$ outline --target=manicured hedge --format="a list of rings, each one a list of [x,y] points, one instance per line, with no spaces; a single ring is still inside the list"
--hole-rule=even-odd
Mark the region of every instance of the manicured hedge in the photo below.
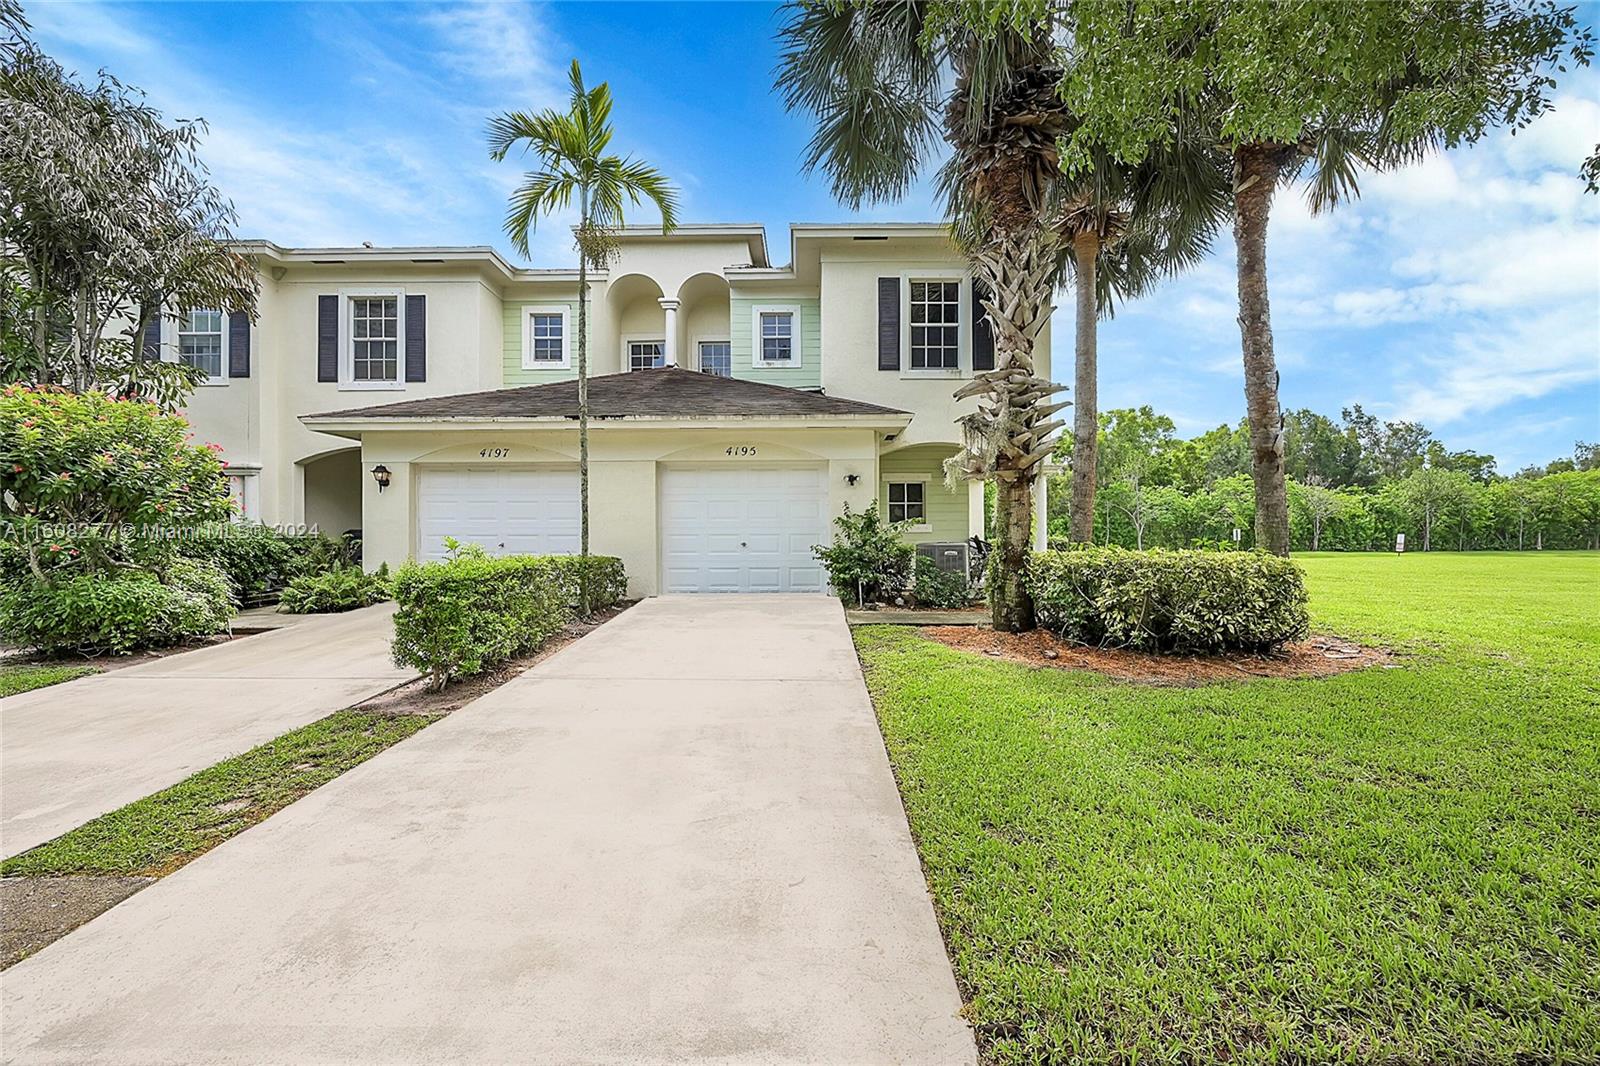
[[[626,586],[621,560],[591,556],[586,563],[574,557],[528,556],[490,557],[472,552],[444,562],[404,565],[392,580],[391,593],[398,606],[392,650],[396,664],[422,670],[439,689],[453,678],[471,676],[509,658],[537,649],[575,617],[584,579],[590,582],[591,607],[607,606],[619,599]]]
[[[569,556],[557,556],[549,557],[562,574],[565,581],[567,605],[580,612],[585,604],[590,612],[613,606],[625,598],[627,589],[627,578],[622,561],[615,557],[591,555],[587,557]]]
[[[1230,650],[1266,651],[1306,635],[1308,629],[1307,598],[1300,570],[1288,560],[1260,552],[1142,551],[1091,547],[1034,554],[1024,580],[1034,599],[1038,623],[1081,643],[1148,650],[1188,652]]]

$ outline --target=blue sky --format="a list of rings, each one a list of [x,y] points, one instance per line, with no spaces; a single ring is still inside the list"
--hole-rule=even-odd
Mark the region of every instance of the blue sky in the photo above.
[[[175,117],[204,116],[212,126],[204,152],[217,183],[237,203],[241,233],[287,244],[493,244],[510,255],[499,222],[518,167],[488,161],[481,130],[492,112],[560,103],[571,57],[614,89],[618,148],[650,158],[682,187],[686,221],[757,221],[767,225],[774,258],[785,258],[790,221],[938,218],[926,185],[902,203],[852,215],[834,202],[822,180],[798,171],[809,130],[805,117],[787,115],[771,88],[778,14],[758,4],[31,4],[26,9],[42,46],[78,71],[107,68]],[[1504,472],[1569,453],[1574,439],[1600,439],[1600,197],[1584,195],[1575,169],[1600,138],[1600,74],[1589,70],[1562,83],[1555,112],[1515,137],[1498,133],[1476,147],[1363,181],[1363,200],[1316,218],[1292,190],[1277,198],[1269,253],[1275,330],[1285,404],[1329,414],[1355,402],[1384,417],[1420,419],[1450,446],[1495,453]],[[1153,404],[1188,434],[1242,417],[1243,403],[1230,239],[1225,232],[1209,262],[1118,313],[1101,331],[1102,407]],[[573,262],[565,225],[551,224],[534,241],[535,266]],[[1057,378],[1070,380],[1071,321],[1058,311],[1055,335]]]

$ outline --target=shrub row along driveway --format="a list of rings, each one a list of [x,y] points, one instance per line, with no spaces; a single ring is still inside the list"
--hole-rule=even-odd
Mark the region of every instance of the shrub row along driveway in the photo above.
[[[393,606],[384,604],[344,614],[305,618],[287,627],[6,698],[0,713],[0,841],[5,857],[15,855],[106,812],[179,781],[187,775],[416,676],[393,665],[389,656]]]
[[[19,1062],[268,1061],[480,1061],[971,1062],[976,1055],[839,603],[819,596],[652,598],[439,724],[365,763],[3,974],[6,1053]]]

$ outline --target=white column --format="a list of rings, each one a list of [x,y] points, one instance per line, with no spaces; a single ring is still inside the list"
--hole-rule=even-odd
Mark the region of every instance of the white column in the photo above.
[[[1034,486],[1034,551],[1044,551],[1048,546],[1048,524],[1047,501],[1048,476],[1042,466]]]
[[[658,302],[664,311],[664,363],[668,366],[678,366],[677,349],[677,336],[678,332],[677,313],[680,301],[675,298],[658,298]]]
[[[985,526],[985,481],[979,480],[967,481],[968,493],[968,535],[986,539]]]

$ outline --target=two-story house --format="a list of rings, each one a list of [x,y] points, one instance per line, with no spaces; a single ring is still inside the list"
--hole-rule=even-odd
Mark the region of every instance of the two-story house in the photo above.
[[[626,229],[613,264],[590,277],[589,354],[591,551],[622,557],[635,595],[700,591],[821,591],[826,582],[810,548],[831,538],[833,516],[874,502],[917,542],[958,543],[983,531],[982,485],[946,486],[942,465],[960,446],[958,418],[974,406],[951,398],[963,379],[994,365],[992,339],[979,317],[966,265],[940,224],[792,225],[789,265],[773,267],[760,225],[717,225]],[[578,548],[579,485],[575,338],[579,327],[576,270],[516,269],[489,248],[287,248],[252,242],[262,274],[257,322],[200,311],[167,317],[146,339],[167,358],[197,360],[212,373],[187,408],[199,438],[220,443],[245,517],[340,532],[361,529],[367,567],[442,556],[446,536],[501,552],[572,552]],[[1049,338],[1043,337],[1039,369],[1048,376]]]

